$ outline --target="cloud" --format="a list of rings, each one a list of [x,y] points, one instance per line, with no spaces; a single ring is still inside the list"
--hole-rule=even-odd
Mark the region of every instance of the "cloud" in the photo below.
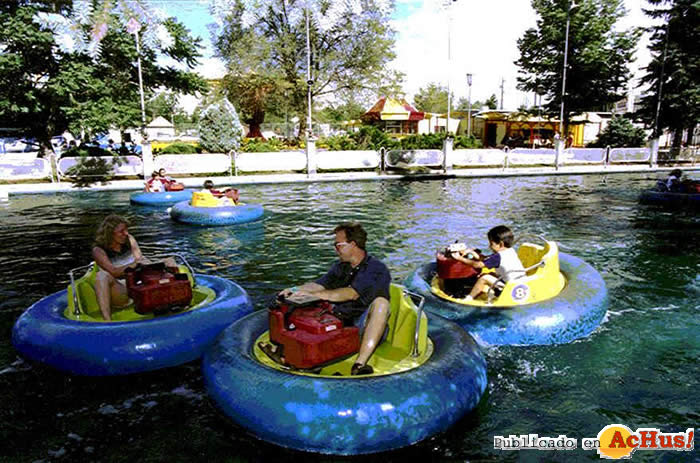
[[[449,77],[451,90],[456,100],[467,95],[466,73],[473,73],[472,88],[472,101],[479,100],[483,101],[494,94],[500,99],[500,80],[504,78],[504,107],[512,110],[525,103],[532,103],[533,95],[516,90],[516,78],[518,69],[514,62],[519,56],[517,41],[528,28],[535,27],[537,17],[528,0],[492,0],[488,1],[458,0],[450,4],[450,38],[451,58],[448,66],[448,17],[444,2],[437,0],[399,0],[392,25],[397,32],[396,53],[397,57],[389,66],[406,74],[404,88],[410,100],[417,91],[432,81],[446,87]],[[643,0],[624,0],[629,16],[620,22],[620,28],[625,29],[635,25],[647,24],[648,20],[642,12]],[[642,45],[637,54],[638,62],[632,65],[633,72],[647,61],[646,42],[642,41]]]

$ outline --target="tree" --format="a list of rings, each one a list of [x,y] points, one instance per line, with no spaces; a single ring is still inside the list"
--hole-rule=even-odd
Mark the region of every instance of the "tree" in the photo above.
[[[227,153],[239,148],[243,137],[243,129],[236,111],[232,104],[228,100],[224,99],[219,102],[212,104],[202,111],[199,117],[199,132],[201,144],[204,149],[210,152],[218,152]]]
[[[590,147],[605,147],[609,146],[614,148],[619,147],[630,147],[645,146],[646,135],[643,129],[634,126],[630,120],[624,117],[613,117],[600,134],[595,142],[589,144]]]
[[[498,105],[498,101],[496,96],[497,95],[493,94],[485,101],[484,105],[488,107],[488,108],[492,110],[497,109]]]
[[[134,64],[137,56],[134,38],[124,28],[125,18],[138,18],[144,24],[139,32],[145,91],[148,97],[154,88],[163,87],[187,93],[206,90],[206,82],[195,73],[155,63],[158,55],[167,56],[189,69],[197,63],[199,42],[191,38],[184,27],[171,18],[149,22],[147,10],[138,2],[117,2],[105,1],[81,2],[76,9],[70,1],[12,1],[0,3],[0,48],[3,52],[0,61],[0,125],[23,128],[48,148],[50,137],[69,129],[75,133],[97,133],[113,127],[123,129],[141,125],[141,116],[137,70]]]
[[[287,87],[283,81],[261,74],[249,73],[244,75],[236,74],[230,74],[225,76],[222,83],[222,87],[226,96],[240,109],[241,117],[245,123],[249,125],[248,138],[264,138],[261,131],[261,125],[264,121],[266,112],[270,109],[274,110],[285,103],[280,98]]]
[[[469,103],[468,98],[461,97],[458,101],[456,108],[456,111],[462,111],[466,112],[469,108]],[[479,100],[471,101],[471,112],[480,111],[484,103],[480,102]]]
[[[301,129],[305,129],[307,106],[307,90],[310,86],[312,98],[319,99],[347,91],[377,88],[382,85],[385,65],[394,58],[393,48],[393,32],[389,25],[391,2],[384,0],[350,0],[341,2],[285,0],[236,0],[228,2],[213,2],[212,13],[222,27],[217,32],[216,47],[218,56],[226,61],[229,73],[234,76],[258,75],[276,83],[273,90],[265,91],[268,97],[280,97],[286,90],[289,109],[299,117]],[[308,9],[311,56],[311,81],[307,83],[306,23],[306,7]],[[265,100],[261,106],[268,107]],[[242,108],[243,113],[252,112]]]
[[[648,91],[641,99],[641,108],[638,114],[653,130],[653,136],[659,136],[661,129],[669,129],[674,133],[672,147],[676,150],[681,147],[683,131],[687,129],[688,143],[700,119],[700,46],[700,25],[700,6],[696,0],[649,0],[656,8],[645,12],[652,17],[666,20],[661,24],[650,28],[651,35],[650,48],[652,59],[641,82],[648,86]],[[659,103],[659,95],[661,96],[657,122],[657,107]]]
[[[436,113],[446,113],[448,105],[448,95],[446,87],[444,87],[435,83],[429,83],[427,88],[420,88],[414,97],[414,106],[420,111]]]
[[[570,18],[566,80],[566,94],[564,102],[564,129],[566,133],[571,114],[597,109],[604,109],[623,97],[625,88],[630,76],[629,67],[639,35],[636,29],[618,32],[613,26],[625,13],[622,0],[576,0],[576,4],[571,0],[532,0],[532,5],[538,15],[536,28],[528,29],[518,41],[520,57],[515,63],[519,68],[518,87],[522,91],[535,92],[545,97],[544,111],[552,117],[560,113],[567,14]]]

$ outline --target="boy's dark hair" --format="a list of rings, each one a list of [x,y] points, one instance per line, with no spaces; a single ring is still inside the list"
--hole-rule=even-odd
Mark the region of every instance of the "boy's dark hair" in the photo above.
[[[367,236],[366,232],[360,223],[354,222],[344,222],[335,227],[334,232],[335,233],[342,231],[345,233],[348,242],[355,242],[360,249],[365,250]]]
[[[669,174],[669,176],[675,176],[679,178],[682,176],[682,170],[680,169],[673,169]]]
[[[158,177],[159,173],[158,175],[158,171],[153,171],[151,175],[152,178],[154,178]]]
[[[205,180],[204,185],[203,183],[203,188],[208,189],[212,189],[214,186],[214,184],[212,180]]]
[[[502,243],[506,248],[510,248],[515,240],[514,235],[511,229],[504,225],[500,225],[495,227],[488,231],[487,236],[490,242],[498,243]]]

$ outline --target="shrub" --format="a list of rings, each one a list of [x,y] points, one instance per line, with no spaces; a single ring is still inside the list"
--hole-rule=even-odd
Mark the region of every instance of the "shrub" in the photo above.
[[[227,153],[234,150],[237,150],[240,146],[243,135],[243,129],[236,111],[232,104],[224,98],[221,102],[210,105],[201,112],[199,120],[199,132],[201,145],[207,152],[214,152]]]
[[[66,171],[66,175],[70,177],[74,187],[88,187],[93,184],[98,182],[105,184],[112,180],[114,176],[114,167],[123,164],[122,159],[116,155],[111,155],[111,159],[107,158],[103,155],[98,157],[88,154],[89,150],[77,149],[80,154],[77,163]],[[110,153],[107,150],[99,150]]]
[[[154,154],[194,154],[202,152],[202,147],[198,144],[194,145],[188,143],[176,142],[165,146],[159,149],[154,149]]]
[[[645,146],[646,142],[646,135],[643,129],[634,126],[631,121],[623,117],[613,117],[606,127],[599,135],[597,140],[587,145],[590,147],[605,147],[609,146],[613,148],[620,147],[638,147]]]

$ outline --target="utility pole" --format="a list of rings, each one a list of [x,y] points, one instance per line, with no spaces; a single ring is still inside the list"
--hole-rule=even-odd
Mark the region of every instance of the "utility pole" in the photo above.
[[[502,76],[500,88],[501,92],[500,101],[500,109],[502,110],[504,106],[503,102],[504,98],[504,79]]]

